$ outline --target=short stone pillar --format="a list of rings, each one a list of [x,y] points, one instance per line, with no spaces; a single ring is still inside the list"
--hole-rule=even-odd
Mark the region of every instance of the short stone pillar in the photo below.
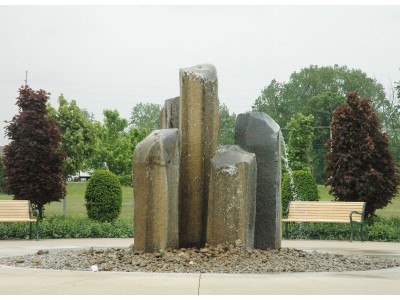
[[[179,244],[178,221],[179,167],[179,149],[178,145],[179,141],[178,129],[164,129],[154,131],[145,139],[136,146],[133,156],[133,179],[134,201],[134,249],[137,251],[152,252],[157,250],[169,248],[178,248]]]
[[[165,103],[160,113],[159,126],[160,129],[179,128],[179,115],[180,97],[176,97],[174,98],[165,100]]]
[[[279,249],[281,246],[282,233],[281,224],[281,146],[280,127],[272,118],[264,113],[258,112],[252,112],[244,114],[239,114],[236,123],[235,134],[236,144],[249,152],[256,154],[257,166],[256,216],[255,225],[255,248],[264,250],[269,249]]]
[[[179,223],[180,247],[202,247],[205,243],[206,237],[207,208],[211,160],[215,153],[219,144],[219,108],[217,74],[214,65],[200,65],[192,67],[180,69],[180,153],[181,157],[180,172],[180,197],[179,208],[180,216]]]
[[[212,160],[208,209],[207,238],[207,243],[211,245],[218,245],[226,242],[233,243],[239,239],[248,247],[254,248],[254,228],[256,209],[256,158],[255,154],[247,152],[235,144],[235,146],[221,146],[215,155]]]

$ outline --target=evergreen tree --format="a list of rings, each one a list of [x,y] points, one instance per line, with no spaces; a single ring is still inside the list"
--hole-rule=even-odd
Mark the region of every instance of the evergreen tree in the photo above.
[[[5,184],[5,188],[8,193],[14,195],[14,199],[23,199],[30,200],[34,206],[38,210],[41,218],[43,214],[43,206],[49,202],[58,201],[63,198],[66,192],[65,184],[63,176],[65,171],[65,164],[66,154],[59,149],[61,138],[60,128],[56,124],[48,115],[47,102],[49,98],[48,94],[44,90],[34,91],[27,86],[20,88],[16,104],[19,106],[19,112],[6,127],[6,134],[11,142],[4,149],[4,172],[6,177]]]
[[[381,131],[381,124],[368,99],[360,100],[356,92],[350,92],[347,98],[347,105],[339,107],[334,111],[331,124],[332,138],[330,142],[332,150],[328,155],[328,163],[326,168],[328,175],[327,185],[331,185],[331,192],[338,201],[363,201],[367,203],[366,208],[366,216],[373,216],[376,210],[387,206],[396,193],[399,180],[392,153],[389,147],[388,136]]]
[[[314,118],[312,115],[306,116],[300,113],[293,116],[287,126],[288,131],[289,129],[288,154],[289,164],[292,170],[298,170],[311,171],[311,157],[313,137],[313,124]]]

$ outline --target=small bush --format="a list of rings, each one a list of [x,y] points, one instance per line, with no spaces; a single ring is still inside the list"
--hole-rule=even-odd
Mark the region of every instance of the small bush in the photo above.
[[[119,215],[121,211],[122,201],[122,193],[121,184],[118,176],[111,172],[106,170],[98,170],[93,175],[89,181],[85,193],[86,205],[88,216],[91,220],[103,222],[110,222],[116,219]]]
[[[295,188],[297,195],[297,200],[304,201],[318,201],[319,197],[317,185],[315,179],[309,171],[298,170],[293,172],[293,179]],[[292,189],[290,183],[290,178],[289,173],[285,173],[283,177],[282,184],[282,210],[284,213],[287,209],[289,202],[293,200],[293,194]]]

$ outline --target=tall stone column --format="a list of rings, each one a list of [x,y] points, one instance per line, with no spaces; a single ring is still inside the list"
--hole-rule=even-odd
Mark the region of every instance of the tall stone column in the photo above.
[[[179,244],[178,221],[179,167],[179,144],[178,129],[164,129],[154,131],[145,139],[136,146],[133,156],[133,176],[134,198],[134,249],[138,251],[151,252],[161,249],[172,248],[178,248]]]
[[[179,231],[181,247],[199,247],[205,244],[206,236],[207,206],[209,190],[210,164],[219,144],[219,108],[217,74],[214,65],[199,65],[180,70],[180,142],[180,174]]]
[[[226,242],[233,243],[239,239],[248,247],[254,248],[254,237],[256,205],[256,158],[254,153],[250,153],[245,151],[235,144],[234,146],[221,146],[215,155],[212,160],[208,209],[207,236],[207,243],[211,245],[218,245]]]
[[[281,227],[281,146],[280,127],[272,118],[264,113],[258,112],[252,112],[244,114],[239,114],[236,123],[235,134],[236,144],[249,152],[256,154],[257,166],[256,216],[255,225],[255,248],[264,250],[269,249],[279,249],[281,245],[282,232]]]
[[[180,97],[176,97],[174,98],[165,100],[165,104],[160,113],[159,126],[162,129],[175,128],[179,128],[179,115]]]

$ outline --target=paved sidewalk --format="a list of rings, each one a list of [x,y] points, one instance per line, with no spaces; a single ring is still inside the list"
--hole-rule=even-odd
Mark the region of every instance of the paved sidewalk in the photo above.
[[[374,271],[365,271],[314,273],[265,274],[180,274],[146,273],[100,272],[45,270],[0,266],[0,294],[13,295],[36,295],[52,294],[56,295],[75,294],[173,294],[195,295],[200,294],[259,294],[282,295],[317,294],[321,295],[334,294],[378,294],[395,295],[400,294],[400,268]],[[0,241],[0,257],[29,254],[35,253],[40,249],[46,250],[65,248],[116,247],[127,247],[133,243],[133,239],[66,239],[64,240],[19,241]],[[291,247],[308,251],[321,251],[334,253],[362,255],[383,255],[400,256],[400,243],[386,243],[327,241],[318,241],[284,240],[281,247]]]

